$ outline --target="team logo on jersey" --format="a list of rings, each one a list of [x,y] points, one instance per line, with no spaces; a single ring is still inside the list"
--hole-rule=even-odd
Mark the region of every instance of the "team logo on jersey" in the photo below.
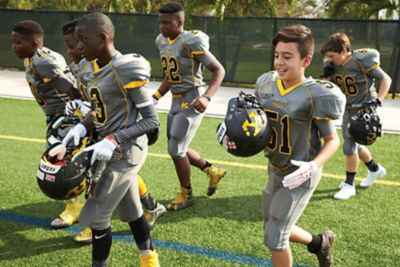
[[[189,103],[187,102],[182,102],[181,104],[181,108],[184,109],[189,109]]]

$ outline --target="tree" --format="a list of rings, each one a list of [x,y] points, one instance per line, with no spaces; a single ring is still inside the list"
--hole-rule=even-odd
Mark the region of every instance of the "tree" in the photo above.
[[[379,11],[385,11],[385,19],[392,18],[396,10],[399,14],[400,8],[400,4],[398,0],[350,0],[327,0],[328,12],[332,18],[357,18],[370,19],[372,18],[379,19]]]

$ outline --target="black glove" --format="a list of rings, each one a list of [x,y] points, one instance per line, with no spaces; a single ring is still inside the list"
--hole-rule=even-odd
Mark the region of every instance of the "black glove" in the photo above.
[[[148,144],[149,146],[153,144],[158,140],[159,134],[159,128],[157,128],[150,131],[151,132],[146,133],[148,140]]]
[[[373,112],[377,109],[378,106],[382,106],[382,102],[381,101],[379,98],[375,98],[375,99],[369,101],[364,104],[366,110]]]
[[[330,78],[333,74],[335,70],[334,64],[331,62],[327,64],[326,64],[323,69],[324,72],[322,76],[321,74],[321,78]]]

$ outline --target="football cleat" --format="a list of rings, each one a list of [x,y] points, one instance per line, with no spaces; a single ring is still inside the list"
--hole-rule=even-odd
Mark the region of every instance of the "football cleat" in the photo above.
[[[155,251],[151,251],[150,253],[145,256],[141,256],[140,259],[141,263],[140,267],[160,267],[160,265],[158,259],[158,255]]]
[[[340,187],[341,189],[334,195],[334,199],[341,200],[346,200],[350,198],[350,197],[355,195],[356,193],[355,187],[344,182],[343,181]]]
[[[148,210],[144,211],[145,217],[147,222],[148,222],[150,230],[154,228],[155,223],[163,214],[167,212],[165,206],[160,203],[157,203],[155,209],[151,210]]]
[[[316,254],[319,262],[319,266],[322,267],[329,267],[331,266],[333,257],[332,256],[332,246],[335,240],[335,235],[332,231],[328,231],[320,234],[322,241],[320,249],[318,250]]]
[[[368,172],[367,176],[360,184],[360,186],[366,188],[366,187],[370,187],[378,177],[384,176],[386,173],[386,169],[379,164],[378,165],[378,170],[374,172],[368,170]]]
[[[88,244],[92,242],[92,231],[90,227],[86,227],[86,228],[73,236],[73,240],[78,243],[83,243]]]
[[[226,170],[223,168],[211,166],[209,167],[208,167],[203,170],[209,177],[210,178],[207,193],[208,196],[211,196],[216,192],[219,181],[223,178],[226,173]]]
[[[79,201],[74,201],[76,202],[66,202],[66,207],[64,211],[55,219],[51,222],[51,226],[54,228],[58,229],[59,228],[63,228],[71,225],[78,221],[78,218],[81,210],[83,206]]]
[[[177,198],[167,205],[167,210],[173,210],[173,211],[182,209],[187,208],[194,205],[194,198],[192,194],[192,189],[189,190],[183,187],[181,187],[181,192],[179,193]]]

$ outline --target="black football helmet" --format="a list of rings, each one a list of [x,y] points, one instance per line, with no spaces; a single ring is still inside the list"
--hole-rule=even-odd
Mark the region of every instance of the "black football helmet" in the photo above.
[[[57,143],[61,142],[68,132],[70,130],[78,123],[81,122],[79,118],[75,116],[68,116],[63,115],[56,117],[53,121],[52,120],[48,126],[48,127],[46,135],[47,145],[50,146],[56,143]]]
[[[44,194],[53,199],[62,200],[70,199],[75,197],[86,190],[87,184],[86,186],[87,171],[90,166],[90,152],[85,152],[82,150],[92,142],[92,140],[88,138],[84,138],[79,147],[68,147],[65,155],[63,159],[59,160],[56,154],[53,158],[49,155],[49,151],[55,147],[61,145],[60,143],[53,144],[45,151],[41,158],[38,170],[36,176],[38,185]]]
[[[236,156],[245,157],[253,156],[261,151],[266,147],[267,141],[267,118],[262,106],[254,96],[241,92],[238,97],[230,99],[225,119],[217,128],[217,134],[216,136],[219,143],[226,148],[229,153]]]
[[[368,107],[369,108],[362,109],[352,116],[350,117],[348,125],[347,125],[350,136],[358,143],[364,145],[372,145],[382,134],[382,124],[380,120],[379,116],[374,108]]]

